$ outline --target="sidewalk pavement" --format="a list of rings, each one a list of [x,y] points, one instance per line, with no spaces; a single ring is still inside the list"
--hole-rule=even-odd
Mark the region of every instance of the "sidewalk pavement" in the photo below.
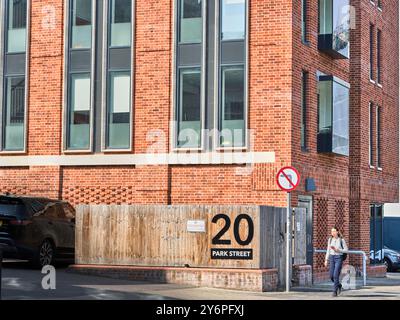
[[[339,298],[331,297],[332,284],[327,282],[315,285],[310,288],[293,288],[290,293],[280,292],[254,292],[209,288],[201,288],[185,285],[152,283],[141,281],[136,281],[68,273],[65,267],[57,268],[57,290],[43,290],[41,283],[44,275],[38,270],[33,270],[21,262],[6,262],[3,271],[3,299],[7,300],[32,299],[90,300],[215,300],[324,300],[383,299],[400,300],[400,273],[389,273],[386,278],[372,278],[368,279],[366,288],[361,286],[362,282],[358,280],[356,290],[344,290]]]

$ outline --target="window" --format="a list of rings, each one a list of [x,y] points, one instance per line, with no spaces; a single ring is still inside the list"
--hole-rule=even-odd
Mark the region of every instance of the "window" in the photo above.
[[[370,27],[370,80],[374,81],[374,25],[371,24]]]
[[[221,108],[220,113],[220,122],[219,126],[220,132],[220,147],[242,147],[245,143],[245,129],[244,106],[244,84],[245,78],[243,66],[235,66],[222,67],[221,100],[220,104]]]
[[[65,151],[83,152],[126,151],[131,149],[132,123],[132,56],[133,30],[132,26],[133,8],[132,0],[109,0],[105,1],[83,0],[68,0],[69,24],[66,42],[69,44],[66,54],[66,100],[64,132],[64,147]]]
[[[245,39],[246,12],[246,0],[221,0],[221,40],[241,40]]]
[[[4,28],[5,32],[1,36],[1,40],[5,49],[5,52],[1,64],[3,83],[0,94],[2,96],[0,114],[2,114],[0,137],[0,150],[13,152],[18,151],[24,151],[26,142],[25,136],[26,118],[26,80],[27,50],[28,0],[7,0],[5,3],[5,13]]]
[[[318,48],[319,50],[328,54],[334,58],[340,59],[349,58],[350,54],[350,7],[349,0],[319,0],[319,27]]]
[[[71,74],[70,78],[71,80],[70,89],[71,87],[70,105],[68,139],[68,144],[69,148],[82,150],[90,148],[90,130],[91,108],[91,81],[90,74]]]
[[[371,102],[369,106],[369,162],[370,166],[374,166],[374,106]]]
[[[107,121],[107,131],[106,148],[125,149],[130,149],[130,139],[131,133],[130,129],[131,105],[131,78],[130,71],[126,72],[110,72],[109,78],[110,88],[110,92],[108,104]]]
[[[176,0],[176,26],[175,69],[174,112],[174,135],[172,139],[174,149],[203,149],[212,150],[220,148],[242,148],[246,147],[247,113],[247,66],[246,62],[247,48],[247,0],[220,0],[216,1],[200,0]],[[210,132],[210,139],[203,139],[204,132]]]
[[[70,20],[70,32],[68,42],[69,44],[67,62],[68,77],[67,86],[67,106],[66,149],[70,150],[89,151],[92,143],[91,135],[93,114],[93,76],[94,72],[93,68],[92,45],[92,27],[92,8],[93,2],[88,0],[69,0]]]
[[[308,18],[307,11],[308,0],[301,0],[301,36],[303,44],[308,42],[307,35],[307,27],[308,29],[307,18]]]
[[[178,41],[176,49],[180,54],[176,54],[175,109],[176,133],[174,140],[174,148],[192,148],[196,149],[201,148],[202,144],[203,114],[204,103],[203,96],[205,88],[203,84],[205,49],[203,41],[203,19],[205,7],[205,3],[201,0],[177,0],[178,16]]]
[[[132,32],[131,34],[132,28],[131,22],[132,18],[132,0],[111,0],[110,25],[111,25],[110,46],[113,47],[127,47],[131,46]]]
[[[332,153],[347,156],[349,155],[349,85],[346,83],[338,79],[331,76],[319,76],[318,92],[319,90],[318,96],[319,112],[318,116],[319,120],[319,129],[317,141],[318,147],[318,152],[325,153]]]
[[[183,68],[180,70],[179,81],[179,99],[178,122],[178,130],[179,134],[178,139],[178,147],[191,148],[196,148],[200,147],[201,119],[201,72],[200,68]]]
[[[377,83],[380,84],[381,84],[381,47],[381,40],[382,34],[381,30],[378,29],[377,32]]]
[[[8,0],[8,17],[7,48],[7,52],[10,53],[21,52],[25,52],[26,44],[26,36],[27,14],[27,0]]]
[[[383,205],[379,204],[371,204],[370,207],[370,260],[371,264],[378,264],[382,263],[384,258],[383,249]]]
[[[25,100],[25,77],[6,77],[5,86],[6,90],[5,101],[5,118],[3,123],[4,127],[4,146],[5,150],[13,151],[24,150],[24,134]]]
[[[302,72],[301,85],[301,148],[302,150],[306,150],[307,146],[307,92],[308,72],[304,71]]]
[[[382,167],[382,159],[381,144],[382,136],[381,138],[382,132],[381,133],[382,118],[381,112],[382,114],[382,108],[379,106],[377,106],[376,111],[376,137],[377,141],[376,143],[377,163],[377,167],[380,168]]]
[[[247,5],[245,0],[220,0],[220,8],[219,59],[218,63],[219,75],[219,96],[218,119],[218,128],[219,136],[218,147],[225,148],[239,148],[246,146],[246,112],[245,108],[246,94],[246,65],[245,67],[246,54],[245,50]],[[233,48],[242,54],[233,59],[229,53]]]
[[[203,22],[202,19],[202,0],[181,0],[180,5],[179,42],[182,43],[201,43],[202,39]]]
[[[106,77],[102,81],[106,81],[105,102],[106,106],[105,125],[103,129],[103,144],[102,148],[105,150],[127,150],[131,149],[132,123],[131,119],[132,113],[132,27],[132,0],[109,0],[108,13],[109,28],[108,33],[108,41],[109,45],[106,56],[102,58],[106,60]]]
[[[92,0],[73,0],[71,7],[71,19],[72,31],[71,29],[72,36],[72,40],[71,49],[90,49],[92,44]]]

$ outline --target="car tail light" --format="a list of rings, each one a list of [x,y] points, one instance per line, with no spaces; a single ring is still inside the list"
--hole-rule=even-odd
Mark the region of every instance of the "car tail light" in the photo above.
[[[8,224],[18,226],[23,226],[28,225],[32,223],[30,220],[12,220],[8,222],[10,223]]]

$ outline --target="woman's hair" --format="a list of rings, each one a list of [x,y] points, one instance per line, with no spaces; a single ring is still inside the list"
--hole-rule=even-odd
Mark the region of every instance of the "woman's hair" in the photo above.
[[[338,233],[338,236],[341,237],[342,237],[342,233],[340,232],[338,227],[336,226],[335,226],[331,229],[335,229]]]

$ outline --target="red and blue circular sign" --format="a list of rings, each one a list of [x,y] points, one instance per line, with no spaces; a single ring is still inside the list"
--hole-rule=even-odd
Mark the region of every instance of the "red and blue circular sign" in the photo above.
[[[278,185],[281,190],[288,192],[294,191],[299,185],[300,181],[300,175],[298,171],[293,167],[288,166],[281,169],[279,171],[276,178],[277,182]]]

